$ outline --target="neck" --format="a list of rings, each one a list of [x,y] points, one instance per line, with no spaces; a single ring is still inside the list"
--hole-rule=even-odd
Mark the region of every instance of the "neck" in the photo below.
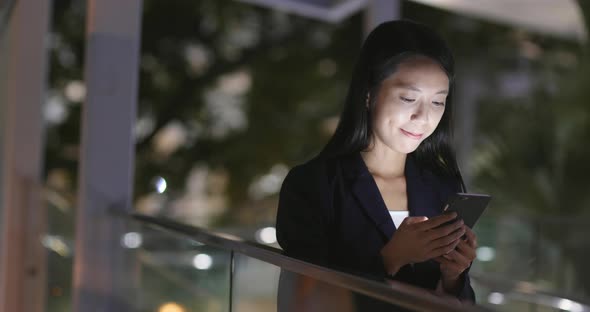
[[[369,150],[361,152],[361,155],[370,173],[385,178],[395,178],[404,176],[407,154],[397,152],[392,150],[388,147],[382,145],[376,144]]]

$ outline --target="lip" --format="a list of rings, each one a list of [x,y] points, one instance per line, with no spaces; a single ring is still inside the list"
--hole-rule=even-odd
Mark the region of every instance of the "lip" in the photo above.
[[[422,138],[423,136],[423,134],[416,134],[405,130],[400,128],[401,132],[408,137],[412,138],[413,139],[418,140]]]

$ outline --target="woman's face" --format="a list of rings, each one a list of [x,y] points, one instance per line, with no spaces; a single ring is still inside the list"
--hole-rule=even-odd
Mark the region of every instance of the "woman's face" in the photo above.
[[[413,152],[421,142],[434,132],[443,115],[445,108],[445,103],[449,87],[449,80],[447,75],[439,64],[427,57],[419,56],[403,61],[392,75],[383,81],[378,93],[372,114],[373,122],[373,142],[375,147],[381,148],[386,147],[396,152],[407,154]]]

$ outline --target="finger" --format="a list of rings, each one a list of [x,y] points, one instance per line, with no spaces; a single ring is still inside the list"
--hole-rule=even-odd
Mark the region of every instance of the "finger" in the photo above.
[[[466,231],[465,235],[467,236],[467,241],[471,247],[476,248],[477,246],[477,237],[475,233],[468,227],[466,227]]]
[[[453,261],[444,257],[445,256],[439,256],[434,258],[433,259],[433,260],[441,264],[441,267],[448,264]]]
[[[439,227],[438,228],[429,230],[427,236],[428,234],[427,239],[430,240],[434,240],[448,235],[462,228],[464,223],[463,220],[458,220],[450,224]]]
[[[409,225],[412,224],[420,223],[428,220],[429,219],[425,216],[419,216],[415,217],[407,217],[403,220],[402,224],[404,224],[404,223]]]
[[[456,248],[456,247],[460,240],[456,240],[447,245],[432,249],[426,255],[429,259],[441,256],[448,253]]]
[[[457,246],[456,250],[466,257],[468,260],[473,261],[476,257],[476,249],[474,248],[466,242],[465,241],[461,241]]]
[[[460,275],[465,270],[461,265],[454,261],[447,260],[446,262],[442,263],[441,264],[441,271],[450,273],[453,275]]]
[[[455,261],[448,255],[448,254],[444,254],[433,258],[431,259],[440,263],[453,262]]]
[[[456,262],[447,260],[445,262],[441,262],[440,265],[440,270],[443,275],[450,276],[459,276],[463,271],[462,269]]]
[[[440,265],[440,269],[441,271],[452,272],[456,272],[458,276],[462,271],[462,267],[455,261],[451,259],[448,259],[443,256],[439,256],[439,257],[434,258]]]
[[[421,223],[417,226],[417,229],[420,230],[425,231],[434,228],[447,222],[450,221],[454,220],[457,216],[458,215],[454,212],[450,212],[452,213],[447,213],[440,215]]]
[[[441,257],[441,258],[445,259],[444,261],[445,265],[453,265],[457,267],[455,268],[461,270],[465,268],[465,263],[463,263],[460,255],[454,250]]]
[[[460,253],[456,251],[451,251],[448,255],[454,262],[458,264],[458,265],[461,269],[461,273],[464,270],[468,267],[469,267],[471,261],[469,260]]]
[[[457,245],[460,241],[460,238],[464,235],[465,231],[461,228],[457,229],[453,232],[447,235],[431,240],[427,246],[427,248],[433,249],[436,248],[448,245],[453,243],[456,241]]]

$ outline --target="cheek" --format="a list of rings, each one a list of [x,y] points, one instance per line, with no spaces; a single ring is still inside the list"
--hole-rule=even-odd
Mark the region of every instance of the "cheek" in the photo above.
[[[379,111],[377,113],[376,119],[382,121],[380,122],[385,122],[390,125],[395,124],[403,123],[409,114],[409,112],[404,110],[398,106],[394,105],[391,105],[384,107]]]
[[[378,107],[377,106],[372,117],[374,124],[378,126],[389,122],[391,114],[389,108],[381,106]]]
[[[432,112],[431,117],[432,127],[432,131],[437,128],[438,125],[442,119],[444,113],[444,109],[440,109],[442,110],[436,110]]]

